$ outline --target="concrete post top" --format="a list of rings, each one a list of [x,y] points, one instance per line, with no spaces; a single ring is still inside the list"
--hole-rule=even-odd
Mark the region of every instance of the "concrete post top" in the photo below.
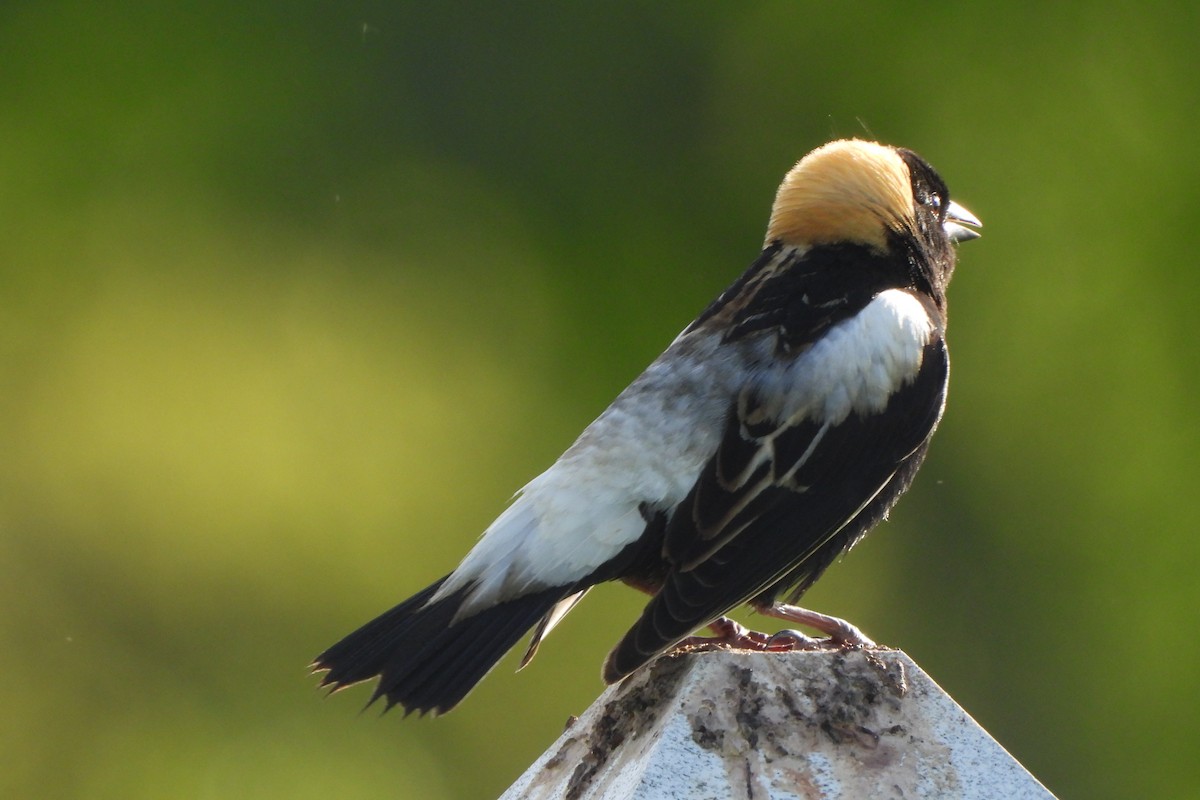
[[[870,799],[1053,800],[1053,796],[990,736],[904,653],[892,649],[758,653],[722,650],[666,656],[605,692],[503,795],[501,800],[702,799],[707,798]]]

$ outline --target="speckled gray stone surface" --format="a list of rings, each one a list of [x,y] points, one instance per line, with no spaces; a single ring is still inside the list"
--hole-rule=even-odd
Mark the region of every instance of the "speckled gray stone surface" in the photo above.
[[[889,650],[756,653],[729,651],[700,652],[663,658],[602,695],[502,796],[502,800],[684,799],[856,799],[1053,800],[1053,796],[902,652]]]

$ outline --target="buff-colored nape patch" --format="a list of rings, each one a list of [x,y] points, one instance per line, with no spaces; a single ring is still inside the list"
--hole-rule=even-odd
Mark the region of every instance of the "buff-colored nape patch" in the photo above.
[[[893,148],[873,142],[851,139],[831,142],[810,152],[787,173],[776,195],[766,239],[802,247],[841,242],[864,244],[880,249],[885,248],[887,230],[900,230],[911,225],[914,217],[914,204],[909,168]]]

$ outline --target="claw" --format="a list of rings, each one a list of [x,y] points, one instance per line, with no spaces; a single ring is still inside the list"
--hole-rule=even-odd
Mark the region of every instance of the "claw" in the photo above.
[[[806,635],[799,631],[792,629],[786,629],[778,632],[768,638],[766,645],[767,651],[782,652],[797,650],[806,650],[817,649],[822,641]]]

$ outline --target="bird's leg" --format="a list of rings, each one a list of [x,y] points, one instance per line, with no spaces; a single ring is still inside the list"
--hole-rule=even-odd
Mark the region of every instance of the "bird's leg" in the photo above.
[[[761,632],[753,631],[727,617],[719,617],[707,626],[713,632],[714,636],[691,636],[678,643],[673,649],[684,649],[725,647],[736,649],[762,651],[768,649],[770,636]]]
[[[777,603],[751,603],[752,607],[763,615],[806,626],[825,634],[828,639],[816,639],[794,630],[784,630],[772,635],[752,630],[727,617],[720,617],[707,625],[713,636],[691,636],[676,644],[674,650],[726,648],[770,652],[843,648],[873,648],[877,645],[857,627],[841,619],[805,609],[797,606]]]
[[[815,640],[795,631],[782,631],[767,639],[768,649],[815,649],[825,647],[838,647],[847,648],[856,647],[873,648],[877,645],[858,628],[847,621],[792,605],[777,603],[751,603],[758,613],[778,619],[799,624],[820,631],[830,638],[823,640]]]

